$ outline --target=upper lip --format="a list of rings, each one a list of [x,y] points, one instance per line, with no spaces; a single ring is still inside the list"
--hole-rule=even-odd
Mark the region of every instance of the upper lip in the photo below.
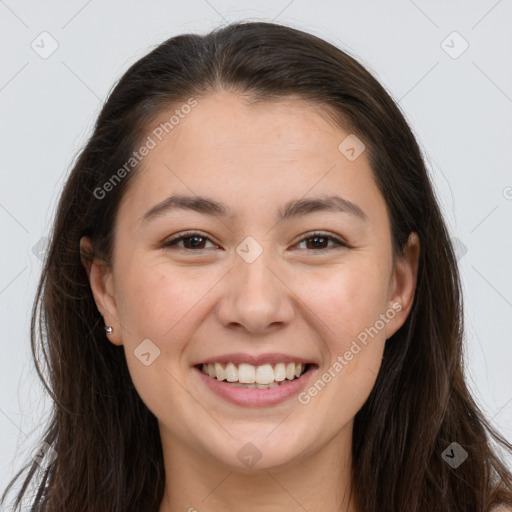
[[[280,353],[270,353],[254,355],[245,353],[231,353],[212,357],[202,360],[194,364],[194,366],[202,364],[227,363],[231,362],[238,365],[242,363],[250,364],[254,366],[259,366],[264,364],[291,363],[315,364],[311,360],[292,355]]]

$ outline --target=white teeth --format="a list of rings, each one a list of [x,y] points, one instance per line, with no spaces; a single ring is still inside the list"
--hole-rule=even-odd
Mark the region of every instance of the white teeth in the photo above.
[[[242,363],[238,368],[238,381],[241,383],[250,384],[256,382],[256,375],[255,377],[256,372],[255,367],[251,365]],[[259,380],[257,382],[261,383]]]
[[[274,381],[274,370],[270,364],[266,364],[257,367],[256,372],[256,382],[259,384],[268,384]]]
[[[294,378],[295,374],[295,364],[293,363],[288,363],[286,367],[286,377],[288,380],[292,380]]]
[[[274,380],[277,382],[284,381],[286,378],[286,367],[284,363],[277,363],[274,369]]]
[[[236,367],[233,363],[229,362],[231,363],[227,363],[225,371],[225,376],[227,381],[230,382],[237,382],[238,380],[238,371]]]
[[[216,375],[215,374],[214,379],[215,377],[219,380],[225,380],[226,378],[226,374],[225,370],[220,363],[215,363],[214,368],[215,366],[215,371]]]
[[[278,363],[274,365],[268,364],[264,364],[256,367],[250,364],[244,363],[237,365],[229,361],[227,364],[220,363],[208,364],[203,364],[201,368],[203,373],[211,377],[220,381],[225,381],[250,389],[265,389],[275,387],[280,383],[286,380],[290,381],[301,376],[306,366],[300,363]]]

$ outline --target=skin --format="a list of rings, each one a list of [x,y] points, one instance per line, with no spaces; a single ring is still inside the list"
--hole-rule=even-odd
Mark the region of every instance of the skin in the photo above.
[[[141,398],[158,419],[165,460],[166,492],[159,511],[232,511],[247,507],[252,511],[355,511],[346,491],[350,481],[351,445],[353,420],[375,384],[386,340],[403,324],[411,308],[416,283],[419,242],[414,233],[404,253],[393,261],[390,228],[385,201],[376,185],[365,152],[351,162],[337,148],[349,133],[337,128],[318,107],[296,99],[248,106],[234,93],[220,92],[199,100],[198,106],[145,158],[137,180],[132,182],[122,201],[117,220],[112,267],[97,258],[90,265],[84,262],[98,309],[113,332],[109,341],[124,348],[131,377]],[[256,354],[278,352],[295,355],[317,363],[316,380],[346,351],[361,332],[373,325],[396,302],[402,308],[313,399],[304,406],[295,396],[278,405],[260,408],[236,406],[213,394],[202,382],[192,365],[207,358],[233,352]],[[226,204],[235,214],[230,220],[184,210],[167,213],[145,224],[139,219],[154,205],[175,193],[206,196]],[[275,214],[288,200],[335,194],[352,201],[366,213],[367,221],[347,213],[321,211],[275,223]],[[201,231],[201,251],[182,242],[174,247],[160,247],[170,236],[190,230]],[[247,263],[235,250],[248,235],[254,238],[264,251],[253,263]],[[133,354],[138,345],[148,337],[162,351],[148,367]],[[349,243],[347,248],[322,239],[320,249],[304,240],[305,233],[318,230]],[[261,452],[261,459],[249,469],[236,454],[249,441]],[[91,246],[83,237],[82,248]]]

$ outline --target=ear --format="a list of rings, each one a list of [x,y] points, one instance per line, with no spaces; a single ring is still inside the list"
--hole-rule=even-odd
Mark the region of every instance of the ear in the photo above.
[[[94,256],[94,249],[88,237],[82,237],[80,240],[80,249],[81,261],[86,271],[89,281],[92,293],[97,307],[104,320],[106,326],[113,326],[113,332],[106,337],[115,345],[122,345],[120,325],[118,321],[118,314],[115,300],[113,274],[109,265],[104,261]]]
[[[386,325],[386,339],[390,338],[405,322],[409,314],[412,307],[417,281],[418,264],[420,251],[420,243],[417,234],[413,232],[409,237],[408,241],[401,254],[397,256],[394,265],[390,282],[389,299],[389,308],[396,313]]]

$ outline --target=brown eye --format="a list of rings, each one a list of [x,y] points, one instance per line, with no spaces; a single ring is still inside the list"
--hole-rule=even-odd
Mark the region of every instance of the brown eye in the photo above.
[[[163,243],[162,247],[176,247],[182,248],[186,250],[203,250],[207,248],[203,245],[208,241],[212,241],[208,238],[199,233],[187,233],[171,239]],[[177,245],[181,242],[183,242],[182,246]],[[216,247],[213,243],[212,244]]]
[[[196,232],[192,232],[179,235],[163,243],[161,247],[175,247],[186,250],[192,251],[196,250],[199,251],[209,249],[204,245],[209,242],[215,247],[218,247],[208,237]],[[310,233],[297,244],[306,243],[306,249],[310,251],[319,252],[341,247],[348,247],[348,244],[330,235],[323,233]],[[329,247],[329,242],[333,243]],[[182,243],[184,245],[178,245]]]
[[[306,242],[306,249],[311,249],[319,251],[328,250],[332,248],[341,247],[347,247],[348,245],[340,240],[332,236],[328,235],[324,233],[311,233],[302,239],[299,244]],[[334,242],[334,246],[330,246],[326,245],[330,242]]]

